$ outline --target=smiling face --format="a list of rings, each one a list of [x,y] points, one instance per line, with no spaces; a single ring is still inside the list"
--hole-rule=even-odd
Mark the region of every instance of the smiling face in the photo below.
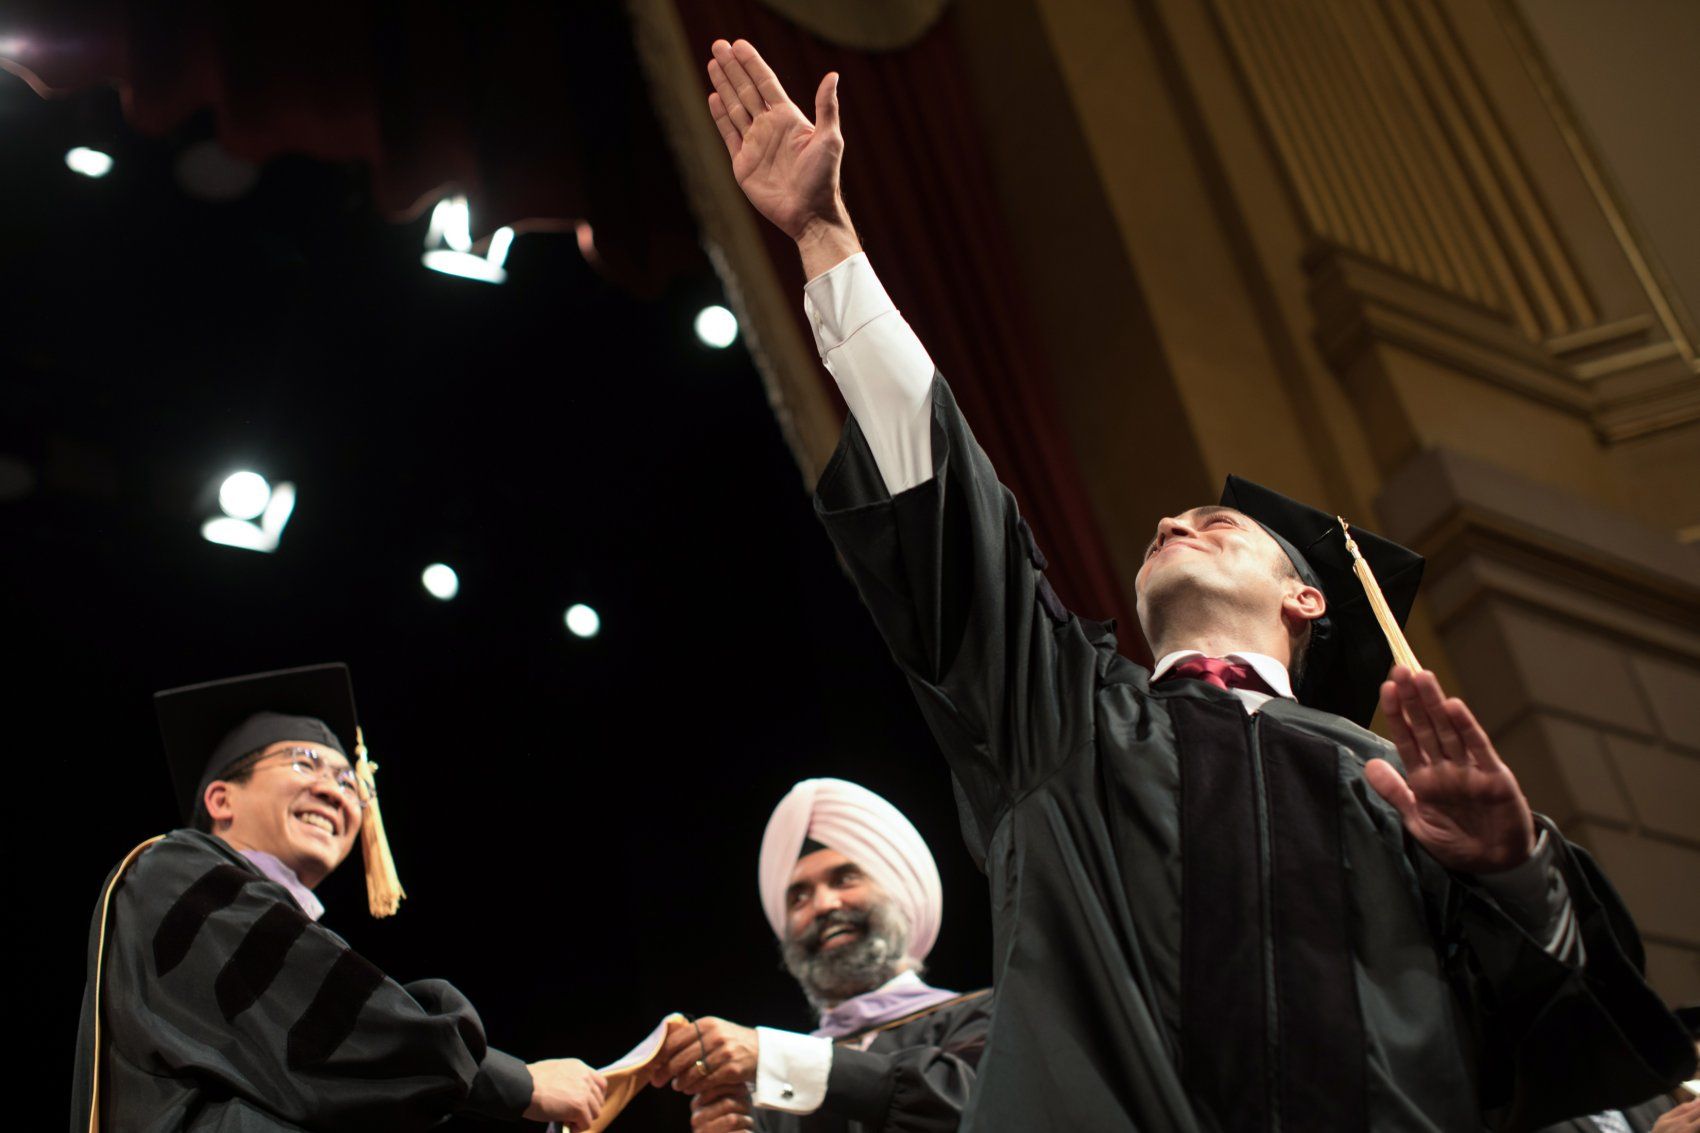
[[[1136,579],[1136,593],[1142,594],[1154,586],[1163,589],[1171,578],[1209,576],[1238,584],[1271,582],[1285,574],[1286,554],[1258,524],[1231,508],[1206,505],[1160,520]]]
[[[1302,635],[1309,622],[1325,611],[1321,592],[1304,584],[1282,548],[1259,524],[1232,508],[1206,505],[1160,520],[1135,581],[1137,608],[1142,627],[1153,642],[1164,635],[1165,624],[1179,620],[1191,625],[1197,618],[1176,619],[1170,606],[1182,603],[1213,603],[1245,624],[1258,625],[1296,637]]]
[[[785,963],[816,1007],[825,1007],[881,986],[903,970],[908,937],[908,924],[886,892],[853,861],[836,850],[822,849],[800,858],[792,872],[786,895],[786,937],[781,947]]]
[[[345,773],[351,771],[347,759],[333,748],[310,742],[285,741],[269,745],[243,781],[214,780],[206,789],[204,800],[215,833],[237,850],[255,850],[272,854],[295,872],[303,884],[312,889],[347,857],[360,830],[361,813],[357,796],[347,789]]]
[[[852,924],[872,901],[884,899],[884,894],[854,862],[836,850],[822,849],[800,858],[793,870],[786,892],[788,939],[798,939],[818,926],[818,950],[828,951],[852,942],[861,934]]]

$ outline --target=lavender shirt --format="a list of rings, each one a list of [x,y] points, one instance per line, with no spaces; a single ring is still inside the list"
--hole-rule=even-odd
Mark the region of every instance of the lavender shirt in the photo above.
[[[292,896],[305,914],[313,921],[319,920],[324,911],[323,905],[306,886],[302,884],[296,873],[274,855],[259,850],[241,850],[241,854],[246,858],[265,876],[283,886]]]
[[[812,1033],[814,1037],[839,1038],[898,1019],[923,1009],[959,997],[959,992],[927,986],[914,972],[905,972],[878,988],[840,1003],[823,1014],[818,1028]]]

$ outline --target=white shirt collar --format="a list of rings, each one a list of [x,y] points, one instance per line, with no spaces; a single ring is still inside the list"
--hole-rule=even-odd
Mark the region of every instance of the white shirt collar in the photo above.
[[[912,968],[902,972],[875,990],[880,991],[892,990],[907,987],[923,987],[928,986]]]
[[[1279,697],[1296,699],[1292,691],[1291,681],[1286,667],[1273,657],[1256,652],[1234,652],[1226,655],[1224,659],[1241,662],[1250,666],[1257,674]],[[1157,662],[1152,671],[1151,679],[1155,681],[1181,660],[1195,656],[1205,656],[1200,650],[1181,650],[1167,654]]]

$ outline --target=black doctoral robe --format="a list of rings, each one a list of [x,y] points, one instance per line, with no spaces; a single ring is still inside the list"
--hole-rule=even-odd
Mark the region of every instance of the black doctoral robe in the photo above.
[[[1632,1133],[1649,1133],[1660,1116],[1674,1108],[1677,1103],[1669,1096],[1661,1096],[1635,1106],[1621,1107],[1619,1111]],[[1585,1115],[1572,1118],[1560,1123],[1542,1129],[1539,1133],[1604,1133],[1601,1126]]]
[[[303,913],[283,887],[262,875],[248,860],[211,835],[180,829],[143,852],[114,890],[105,957],[101,1006],[101,1129],[109,1133],[176,1130],[423,1130],[457,1110],[517,1120],[531,1101],[531,1077],[523,1061],[488,1046],[478,1015],[460,992],[442,980],[399,985]],[[89,978],[80,1022],[71,1111],[71,1133],[88,1133],[93,1067],[93,987],[101,917],[97,906],[88,952]]]
[[[813,1114],[799,1115],[756,1109],[756,1128],[764,1133],[954,1133],[970,1098],[990,1023],[993,1000],[991,992],[979,992],[930,1007],[890,1024],[836,1040],[824,1103]]]
[[[853,418],[817,489],[817,510],[914,692],[952,771],[965,839],[990,879],[998,1007],[964,1129],[1028,1130],[1471,1130],[1491,1122],[1519,1129],[1646,1098],[1680,1080],[1694,1059],[1684,1034],[1642,979],[1642,947],[1620,900],[1586,854],[1551,832],[1585,940],[1587,965],[1577,970],[1553,958],[1467,879],[1450,875],[1406,838],[1397,814],[1363,779],[1366,758],[1398,759],[1386,741],[1344,719],[1277,698],[1250,716],[1232,694],[1190,679],[1150,685],[1148,671],[1118,655],[1110,628],[1071,616],[1042,577],[1044,560],[940,377],[934,379],[932,419],[933,479],[891,498]]]

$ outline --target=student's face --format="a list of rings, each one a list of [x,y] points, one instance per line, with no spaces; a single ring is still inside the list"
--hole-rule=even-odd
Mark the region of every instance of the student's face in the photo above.
[[[1187,595],[1232,594],[1240,607],[1267,608],[1273,614],[1278,614],[1286,597],[1303,586],[1282,549],[1259,524],[1234,509],[1218,506],[1202,506],[1160,520],[1136,579],[1135,589],[1142,623],[1150,624],[1146,611],[1153,602],[1186,599]]]
[[[268,852],[287,864],[309,888],[314,886],[346,859],[360,830],[361,812],[348,760],[334,749],[317,743],[287,741],[270,745],[244,782],[216,781],[207,788],[206,805],[220,834],[236,848]]]

